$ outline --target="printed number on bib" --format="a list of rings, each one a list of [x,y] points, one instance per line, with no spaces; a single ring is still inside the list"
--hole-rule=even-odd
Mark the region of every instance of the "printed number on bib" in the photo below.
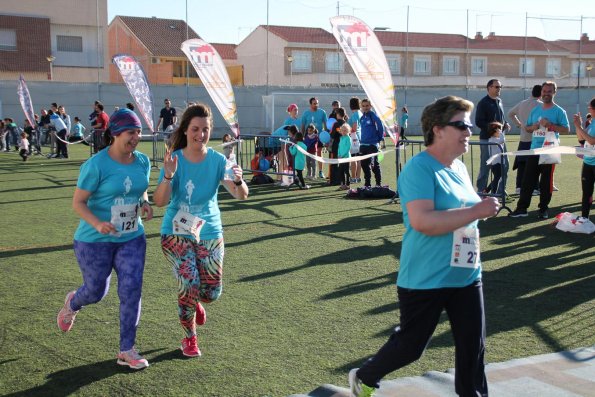
[[[115,226],[119,234],[123,234],[135,232],[138,230],[138,204],[122,204],[120,205],[115,205],[111,207],[111,218],[110,222]]]
[[[204,224],[204,220],[187,212],[183,210],[178,210],[172,222],[173,234],[182,235],[191,235],[197,239],[195,240],[199,240],[200,232],[201,229]]]
[[[477,268],[479,266],[480,258],[479,231],[477,228],[467,227],[463,227],[453,231],[453,244],[451,258],[451,267]]]

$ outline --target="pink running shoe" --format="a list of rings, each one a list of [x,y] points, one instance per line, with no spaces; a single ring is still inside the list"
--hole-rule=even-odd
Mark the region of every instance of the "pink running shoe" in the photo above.
[[[197,338],[195,334],[191,337],[182,339],[181,349],[184,356],[189,357],[199,357],[201,356],[201,352],[197,344]]]
[[[205,324],[206,322],[206,312],[204,308],[201,304],[202,303],[198,302],[196,308],[196,314],[195,321],[197,325],[201,326]]]
[[[57,321],[58,327],[62,330],[60,331],[66,332],[70,331],[73,325],[76,316],[78,312],[71,309],[70,303],[74,296],[76,291],[70,291],[66,296],[64,305],[57,315]]]
[[[149,366],[148,361],[140,355],[134,347],[128,351],[120,352],[117,356],[117,364],[125,366],[128,366],[133,369],[143,369]]]

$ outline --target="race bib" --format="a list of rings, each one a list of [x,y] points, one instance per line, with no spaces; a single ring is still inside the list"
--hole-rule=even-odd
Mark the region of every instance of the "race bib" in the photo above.
[[[117,205],[113,205],[111,208],[111,218],[110,223],[114,225],[117,231],[116,235],[117,235],[135,232],[138,230],[138,204],[121,204]]]
[[[204,220],[186,211],[179,209],[172,221],[173,234],[184,235],[192,235],[197,240],[199,240],[200,232],[204,224]]]
[[[480,254],[479,235],[479,229],[465,226],[458,229],[453,232],[453,244],[451,258],[451,267],[477,268],[479,265]]]

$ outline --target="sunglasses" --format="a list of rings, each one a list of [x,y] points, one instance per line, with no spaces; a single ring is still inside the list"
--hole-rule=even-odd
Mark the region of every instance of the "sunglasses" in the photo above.
[[[450,126],[451,126],[462,131],[469,130],[467,129],[472,129],[474,126],[471,124],[465,122],[465,121],[460,120],[458,121],[449,122],[445,125]]]

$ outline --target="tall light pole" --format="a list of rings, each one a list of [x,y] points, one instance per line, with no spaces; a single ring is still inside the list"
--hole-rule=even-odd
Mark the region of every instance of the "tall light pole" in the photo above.
[[[290,74],[290,87],[293,88],[292,79],[292,75],[293,71],[292,64],[294,59],[292,55],[291,54],[287,56],[287,60],[289,64]]]
[[[49,80],[52,81],[53,81],[53,63],[55,60],[55,56],[51,55],[47,57],[46,58],[46,59],[49,63],[50,69]]]

